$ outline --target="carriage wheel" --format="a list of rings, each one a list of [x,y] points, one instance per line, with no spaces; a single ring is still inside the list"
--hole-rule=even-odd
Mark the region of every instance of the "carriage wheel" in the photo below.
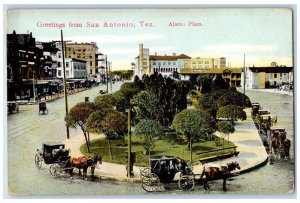
[[[148,173],[150,174],[144,174],[144,176],[142,176],[142,187],[145,191],[150,192],[154,192],[158,191],[160,186],[160,182],[159,178],[156,174],[152,173]]]
[[[192,190],[194,189],[195,181],[194,183],[194,178],[191,176],[184,176],[180,177],[180,178],[178,182],[178,185],[180,189],[185,191]]]
[[[50,174],[55,177],[57,177],[59,174],[59,166],[57,164],[53,164],[51,165],[49,171],[50,169]]]
[[[142,177],[148,174],[151,174],[151,169],[149,168],[145,168],[142,170],[140,170],[140,173],[141,177]]]
[[[39,154],[36,154],[35,157],[35,164],[39,170],[40,168],[41,170],[43,160]]]

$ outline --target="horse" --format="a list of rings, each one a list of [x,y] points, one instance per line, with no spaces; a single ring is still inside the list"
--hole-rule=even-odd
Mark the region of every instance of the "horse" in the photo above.
[[[275,137],[273,137],[271,141],[271,154],[273,149],[274,154],[278,154],[280,145],[279,139]]]
[[[102,164],[102,157],[97,155],[96,155],[92,158],[91,158],[84,156],[79,157],[75,158],[75,157],[69,159],[66,165],[69,169],[70,176],[72,179],[73,173],[73,169],[76,168],[79,170],[79,175],[81,175],[81,169],[83,169],[82,178],[86,180],[87,180],[87,170],[90,166],[91,168],[91,177],[94,178],[94,171],[98,163],[101,164]]]
[[[290,155],[290,153],[291,141],[287,138],[285,138],[282,142],[283,149],[282,158],[284,158],[288,159]]]
[[[232,170],[239,169],[241,168],[238,162],[232,162],[230,163],[225,164],[221,164],[209,163],[204,165],[202,173],[200,179],[204,181],[204,188],[205,190],[209,190],[209,188],[208,181],[212,180],[223,179],[223,191],[227,191],[226,185],[226,181],[229,176],[230,176]],[[204,176],[205,174],[205,178],[203,178]]]
[[[273,116],[271,119],[271,124],[272,126],[276,124],[277,122],[277,116]]]

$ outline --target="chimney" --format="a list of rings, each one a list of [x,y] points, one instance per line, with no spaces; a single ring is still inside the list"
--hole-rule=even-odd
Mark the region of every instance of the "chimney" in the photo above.
[[[173,53],[173,56],[176,56],[176,53]]]
[[[155,52],[155,56],[157,56],[157,52]]]

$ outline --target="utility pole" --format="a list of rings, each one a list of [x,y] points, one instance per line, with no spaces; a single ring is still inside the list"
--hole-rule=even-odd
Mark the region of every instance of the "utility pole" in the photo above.
[[[106,57],[106,83],[107,89],[106,87],[106,92],[108,95],[108,66],[107,55],[105,55]]]
[[[244,94],[245,96],[245,92],[246,78],[246,74],[245,61],[245,53],[244,55]]]
[[[111,94],[112,92],[112,66],[111,68],[112,63],[111,61],[109,66],[110,78],[110,84]]]
[[[128,153],[127,157],[128,155],[127,171],[127,175],[130,179],[131,177],[131,107],[129,107],[128,112]]]
[[[36,101],[36,97],[35,86],[35,69],[33,72],[33,97],[34,101],[33,99],[35,105]]]
[[[64,45],[63,36],[63,32],[61,29],[61,38],[62,50],[63,66],[63,74],[64,72],[63,76],[64,88],[64,93],[65,103],[66,117],[68,114],[68,104],[67,95],[66,80],[66,75],[65,60]],[[69,128],[70,127],[66,126],[67,135],[67,139],[71,138],[70,137],[69,132]]]

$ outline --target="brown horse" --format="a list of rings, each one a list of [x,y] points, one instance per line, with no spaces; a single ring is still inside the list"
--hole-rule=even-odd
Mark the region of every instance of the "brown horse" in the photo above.
[[[282,158],[284,158],[288,159],[290,155],[290,153],[291,141],[289,139],[285,138],[282,142],[283,150],[283,154]]]
[[[204,165],[202,173],[200,179],[204,181],[204,188],[205,190],[209,190],[209,188],[208,181],[220,179],[223,179],[223,191],[227,191],[226,185],[226,181],[229,176],[230,178],[231,171],[238,169],[240,170],[240,166],[238,162],[233,162],[225,164],[221,164],[209,163]],[[205,174],[205,178],[203,178],[204,176]]]
[[[79,170],[79,175],[81,175],[81,169],[83,169],[83,171],[82,175],[83,179],[87,180],[87,171],[90,166],[91,168],[91,177],[94,178],[94,171],[98,163],[101,164],[102,164],[102,157],[97,155],[92,158],[89,158],[85,156],[83,156],[75,158],[74,157],[69,159],[66,165],[69,169],[70,176],[72,179],[73,173],[73,169],[76,168]]]

